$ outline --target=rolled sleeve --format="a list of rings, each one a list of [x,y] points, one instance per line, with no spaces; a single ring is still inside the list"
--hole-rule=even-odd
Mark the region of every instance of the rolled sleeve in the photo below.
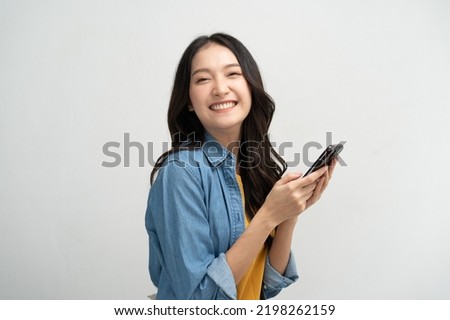
[[[264,277],[264,293],[266,298],[271,298],[275,296],[283,289],[287,287],[293,283],[298,280],[299,276],[298,277],[297,269],[294,257],[291,252],[288,262],[284,275],[282,275],[274,269],[270,263],[269,256],[267,256]]]
[[[226,299],[237,299],[237,291],[233,275],[229,266],[226,260],[225,254],[223,253],[212,262],[207,271],[208,276],[214,281],[219,288],[221,288],[222,293],[217,294],[219,298]]]

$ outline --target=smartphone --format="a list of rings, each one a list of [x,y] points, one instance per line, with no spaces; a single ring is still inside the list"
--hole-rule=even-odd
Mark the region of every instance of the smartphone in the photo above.
[[[340,144],[335,144],[337,145],[329,145],[320,156],[313,164],[305,174],[303,177],[304,177],[321,168],[324,166],[326,166],[330,165],[333,159],[337,157],[342,150],[344,145]]]

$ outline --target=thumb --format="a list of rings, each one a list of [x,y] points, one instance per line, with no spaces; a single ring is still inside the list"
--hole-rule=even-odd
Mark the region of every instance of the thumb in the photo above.
[[[278,185],[282,185],[286,184],[291,181],[300,178],[302,175],[302,173],[289,173],[285,175],[275,183]]]

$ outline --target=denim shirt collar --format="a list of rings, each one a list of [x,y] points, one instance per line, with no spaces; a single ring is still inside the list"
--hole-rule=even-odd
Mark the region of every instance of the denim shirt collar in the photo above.
[[[226,164],[234,167],[235,163],[235,156],[229,151],[210,134],[205,131],[205,141],[202,147],[203,152],[210,163],[215,167],[219,166],[223,162],[227,159]],[[231,163],[228,162],[231,161]]]

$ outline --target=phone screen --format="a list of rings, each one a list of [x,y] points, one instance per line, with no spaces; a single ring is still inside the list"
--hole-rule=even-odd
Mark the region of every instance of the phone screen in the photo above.
[[[329,145],[319,157],[313,164],[305,174],[303,177],[304,177],[319,169],[323,167],[323,166],[330,165],[332,160],[337,157],[342,150],[344,145],[340,144],[335,144],[337,145]]]

